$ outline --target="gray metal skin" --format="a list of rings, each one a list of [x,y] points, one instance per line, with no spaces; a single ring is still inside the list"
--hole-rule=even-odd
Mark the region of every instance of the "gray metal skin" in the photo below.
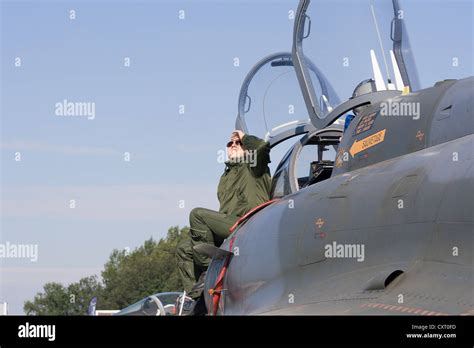
[[[357,154],[335,167],[330,178],[283,197],[249,218],[222,244],[221,249],[229,250],[230,239],[234,238],[233,254],[226,274],[218,314],[233,315],[251,314],[284,315],[465,315],[474,313],[474,277],[473,258],[474,212],[473,201],[474,175],[473,157],[474,139],[474,77],[441,82],[432,87],[406,95],[391,96],[387,99],[375,98],[362,115],[357,116],[344,134],[339,147],[340,156],[351,148],[353,143],[385,129],[384,141]],[[389,99],[396,102],[420,102],[421,117],[417,120],[401,116],[384,116],[380,114],[381,104]],[[364,259],[326,257],[325,246],[334,243],[364,245]],[[208,308],[211,302],[207,290],[212,288],[223,261],[215,258],[209,267],[205,295]],[[374,112],[378,113],[371,129],[356,135],[355,130],[361,118]]]

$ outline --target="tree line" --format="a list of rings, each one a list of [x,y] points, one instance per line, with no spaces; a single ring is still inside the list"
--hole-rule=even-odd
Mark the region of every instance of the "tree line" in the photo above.
[[[36,294],[33,300],[24,302],[24,312],[28,315],[86,315],[90,300],[95,296],[97,300],[97,309],[122,309],[154,293],[170,291],[180,291],[183,287],[177,269],[175,254],[178,242],[189,234],[189,227],[183,227],[175,226],[169,228],[166,237],[157,241],[152,238],[145,241],[143,245],[130,252],[114,249],[104,266],[100,278],[95,275],[83,278],[66,286],[56,282],[46,283],[43,287],[43,291]]]

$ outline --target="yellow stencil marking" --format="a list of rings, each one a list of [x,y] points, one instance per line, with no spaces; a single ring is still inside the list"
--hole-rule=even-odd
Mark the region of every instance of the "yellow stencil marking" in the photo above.
[[[386,129],[385,129],[378,132],[358,141],[356,139],[352,145],[350,149],[350,153],[352,157],[353,157],[358,153],[378,144],[384,141],[384,137],[386,132]]]

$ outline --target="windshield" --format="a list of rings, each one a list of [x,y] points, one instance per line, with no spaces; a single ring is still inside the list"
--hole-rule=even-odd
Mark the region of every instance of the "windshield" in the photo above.
[[[309,65],[308,59],[314,62],[329,80],[342,101],[349,99],[360,82],[375,77],[371,60],[371,49],[375,55],[385,86],[389,90],[389,82],[395,85],[396,81],[391,52],[398,58],[401,76],[407,73],[411,91],[432,86],[437,81],[445,79],[466,77],[473,74],[473,60],[472,2],[468,0],[451,1],[448,7],[445,1],[427,1],[355,0],[314,0],[301,2],[302,7],[307,6],[305,13],[300,12],[302,20],[300,53],[303,70]],[[321,93],[314,85],[312,76],[308,73],[310,77],[311,101],[313,106],[317,100],[320,106]],[[314,113],[318,119],[327,117],[327,111],[321,108]],[[408,85],[408,80],[404,78],[404,84]],[[403,55],[403,61],[397,55]]]
[[[165,306],[171,304],[175,304],[177,297],[181,294],[178,292],[171,292],[173,293],[168,293],[156,294],[155,296],[162,302],[163,306]]]
[[[143,299],[123,309],[119,312],[118,311],[117,315],[131,315],[133,314],[140,315],[143,304],[144,303],[146,299]]]

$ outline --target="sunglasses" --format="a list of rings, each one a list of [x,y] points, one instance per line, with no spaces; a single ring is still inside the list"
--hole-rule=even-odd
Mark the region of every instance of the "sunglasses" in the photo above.
[[[230,147],[234,144],[238,146],[242,146],[242,142],[239,140],[235,141],[229,141],[226,146],[229,147]]]

